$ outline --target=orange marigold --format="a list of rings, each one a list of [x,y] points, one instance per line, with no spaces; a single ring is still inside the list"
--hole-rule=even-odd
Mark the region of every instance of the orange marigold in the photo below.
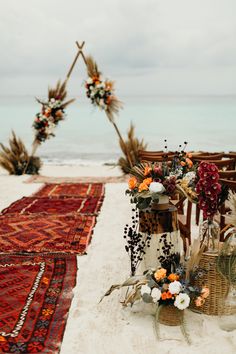
[[[179,280],[179,275],[172,273],[168,276],[168,280],[172,281],[171,282]]]
[[[158,270],[157,270],[154,275],[155,279],[158,281],[166,277],[166,271],[167,273],[166,269],[162,268]]]
[[[135,188],[137,185],[137,179],[135,177],[131,177],[128,182],[128,185],[131,190]]]

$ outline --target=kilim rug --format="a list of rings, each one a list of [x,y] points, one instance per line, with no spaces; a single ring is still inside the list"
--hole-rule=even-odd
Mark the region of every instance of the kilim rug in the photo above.
[[[13,203],[8,207],[2,211],[2,214],[10,214],[14,213],[29,214],[37,213],[52,214],[65,214],[75,212],[88,215],[90,214],[94,215],[99,212],[103,201],[103,197],[72,198],[54,199],[49,198],[27,197],[23,197],[23,198]]]
[[[25,215],[11,214],[8,216],[0,216],[0,251],[5,253],[26,252],[64,252],[81,254],[85,253],[87,247],[91,239],[93,228],[96,222],[96,217],[91,215],[79,215],[75,214],[59,215],[37,215],[39,214]]]
[[[77,197],[84,198],[89,196],[94,197],[103,197],[104,195],[104,184],[100,183],[73,183],[69,184],[47,184],[42,187],[39,191],[33,194],[33,196],[40,197],[54,197],[58,198],[63,197]]]
[[[0,353],[42,353],[53,354],[59,352],[62,341],[68,313],[73,295],[72,290],[76,282],[76,272],[77,268],[75,256],[59,254],[55,255],[42,255],[0,255]]]

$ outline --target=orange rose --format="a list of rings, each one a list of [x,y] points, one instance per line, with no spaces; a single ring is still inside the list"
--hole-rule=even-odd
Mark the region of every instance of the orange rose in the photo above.
[[[171,282],[179,280],[179,275],[172,273],[168,276],[168,280],[172,281]]]
[[[149,175],[149,174],[151,171],[152,170],[150,166],[146,165],[144,170],[144,174],[145,176]]]
[[[202,298],[205,299],[209,296],[210,290],[209,292],[209,288],[205,287],[206,288],[202,288],[201,295]]]
[[[198,296],[196,300],[195,298],[195,305],[198,307],[202,306],[204,304],[205,300],[206,299],[203,299],[200,295],[199,298]]]
[[[161,299],[164,300],[168,299],[167,298],[167,292],[163,292],[161,295]]]
[[[180,162],[181,166],[183,166],[183,167],[187,164],[183,161]]]
[[[148,187],[152,182],[152,178],[150,177],[151,178],[147,178],[143,180],[143,184],[144,182]]]
[[[137,179],[135,177],[131,177],[128,182],[128,185],[131,190],[133,190],[137,185]]]
[[[168,291],[167,291],[166,295],[167,299],[171,299],[173,295]]]
[[[192,158],[192,153],[187,153],[187,157]]]
[[[167,273],[166,269],[162,268],[158,270],[157,270],[154,275],[155,279],[158,281],[166,277],[166,271]]]
[[[149,189],[147,184],[143,182],[143,184],[142,182],[139,186],[139,192],[141,192]]]
[[[55,115],[57,115],[55,116],[61,118],[63,115],[62,111],[60,110],[58,110]]]

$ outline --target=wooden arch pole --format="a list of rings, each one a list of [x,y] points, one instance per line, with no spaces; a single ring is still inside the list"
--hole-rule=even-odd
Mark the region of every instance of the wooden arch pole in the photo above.
[[[81,55],[84,61],[85,65],[87,65],[85,56],[83,52],[83,48],[85,44],[85,41],[83,41],[80,45],[78,41],[76,41],[76,44],[78,48],[78,51],[72,63],[66,76],[65,82],[67,82],[69,79],[73,70],[78,59],[80,55]]]

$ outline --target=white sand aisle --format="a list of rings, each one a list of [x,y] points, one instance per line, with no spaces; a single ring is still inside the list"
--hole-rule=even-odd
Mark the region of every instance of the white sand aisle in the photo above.
[[[190,311],[186,311],[186,322],[193,343],[189,347],[184,340],[179,329],[162,326],[160,328],[162,336],[173,340],[158,341],[153,326],[153,319],[151,315],[131,312],[130,309],[122,309],[119,303],[120,293],[115,291],[110,297],[104,299],[102,303],[98,304],[99,299],[112,284],[122,282],[129,273],[129,264],[127,256],[124,250],[123,227],[130,219],[130,206],[128,198],[124,193],[127,185],[120,183],[106,184],[105,199],[95,229],[92,241],[87,255],[78,257],[78,263],[77,284],[74,290],[74,296],[67,323],[61,350],[61,354],[179,354],[232,354],[236,352],[236,331],[230,332],[222,331],[219,327],[217,318],[194,314]],[[22,182],[28,177],[16,177],[4,175],[0,175],[0,208],[3,208],[24,195],[29,195],[39,188],[40,184],[26,184]],[[54,176],[54,167],[47,167],[48,175]],[[84,169],[77,167],[76,174],[73,166],[74,175],[80,175]],[[67,166],[66,174],[70,177],[70,170]],[[96,167],[96,173],[98,176],[100,167]],[[61,166],[61,175],[66,173]],[[101,171],[105,176],[104,167]],[[57,176],[60,171],[57,166]]]

